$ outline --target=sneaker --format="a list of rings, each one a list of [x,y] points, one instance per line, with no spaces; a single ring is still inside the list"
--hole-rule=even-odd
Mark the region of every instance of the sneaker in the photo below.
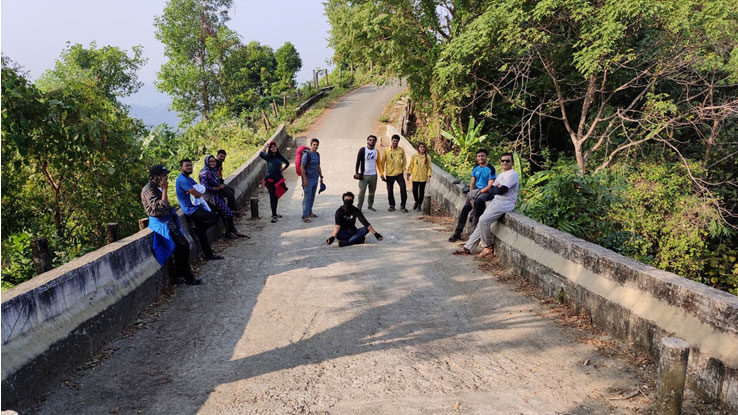
[[[271,221],[271,223],[276,223],[278,218],[277,216],[272,216]]]
[[[283,216],[279,214],[277,214],[276,217],[280,219],[284,217]]]
[[[418,206],[418,203],[414,203],[413,210],[417,210]]]
[[[403,206],[400,210],[404,213],[408,213],[408,210],[404,207]]]
[[[373,212],[377,212],[375,211],[377,210],[372,207],[370,205],[367,209]]]
[[[453,234],[448,240],[450,242],[455,242],[461,239],[460,235]]]
[[[209,257],[204,258],[209,261],[212,260],[223,260],[224,258],[223,256],[217,255],[214,254]]]
[[[393,206],[391,206],[388,208],[388,212],[392,212],[396,210]]]
[[[415,208],[416,211],[421,212],[422,212],[422,207],[423,206],[419,205]]]
[[[338,242],[338,246],[340,247],[344,247],[349,245],[349,243],[348,241],[340,240]]]
[[[202,285],[203,283],[204,282],[200,279],[192,279],[194,280],[185,281],[185,284],[190,285]]]

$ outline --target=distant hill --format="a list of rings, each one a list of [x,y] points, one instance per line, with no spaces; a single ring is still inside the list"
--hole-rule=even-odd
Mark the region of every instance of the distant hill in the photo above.
[[[150,127],[156,126],[162,123],[165,123],[176,129],[180,121],[180,120],[176,113],[168,109],[168,105],[146,106],[134,104],[128,104],[131,110],[130,112],[133,117],[143,120],[146,125]]]

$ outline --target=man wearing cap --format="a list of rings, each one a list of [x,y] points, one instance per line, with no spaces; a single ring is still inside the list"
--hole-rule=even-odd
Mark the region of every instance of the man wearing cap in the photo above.
[[[176,192],[180,207],[186,216],[190,218],[195,224],[195,232],[197,235],[204,255],[206,260],[218,260],[224,258],[219,255],[214,255],[207,234],[207,230],[218,222],[219,218],[217,214],[212,212],[201,203],[196,204],[192,201],[190,196],[197,199],[202,198],[202,193],[195,188],[196,182],[190,176],[193,171],[193,162],[189,159],[184,159],[180,161],[180,173],[176,180]]]
[[[190,246],[186,239],[181,233],[178,217],[175,210],[169,205],[167,192],[169,171],[162,165],[155,165],[149,169],[149,182],[142,188],[141,195],[142,204],[149,218],[149,227],[154,233],[154,247],[155,255],[160,264],[164,264],[169,257],[174,253],[174,271],[171,275],[173,284],[178,285],[182,283],[193,285],[203,284],[201,280],[195,278],[189,263]]]

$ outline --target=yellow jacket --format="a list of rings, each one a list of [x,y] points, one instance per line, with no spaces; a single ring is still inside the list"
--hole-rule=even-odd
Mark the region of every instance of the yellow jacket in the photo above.
[[[429,157],[421,155],[417,153],[413,154],[407,167],[407,171],[411,176],[411,180],[414,182],[425,182],[431,177],[432,173],[432,169],[430,159]]]
[[[384,174],[387,176],[395,176],[400,175],[403,173],[407,160],[404,150],[399,146],[394,150],[390,147],[385,149],[382,158],[381,163],[383,167]]]

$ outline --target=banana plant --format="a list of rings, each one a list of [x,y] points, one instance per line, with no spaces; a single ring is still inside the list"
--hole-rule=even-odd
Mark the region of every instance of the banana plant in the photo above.
[[[453,132],[442,130],[441,135],[452,142],[459,150],[460,154],[463,155],[464,163],[468,163],[468,158],[475,146],[483,142],[487,136],[486,134],[480,134],[484,121],[481,122],[475,125],[474,117],[470,116],[466,133],[464,133],[462,126],[452,125]]]

